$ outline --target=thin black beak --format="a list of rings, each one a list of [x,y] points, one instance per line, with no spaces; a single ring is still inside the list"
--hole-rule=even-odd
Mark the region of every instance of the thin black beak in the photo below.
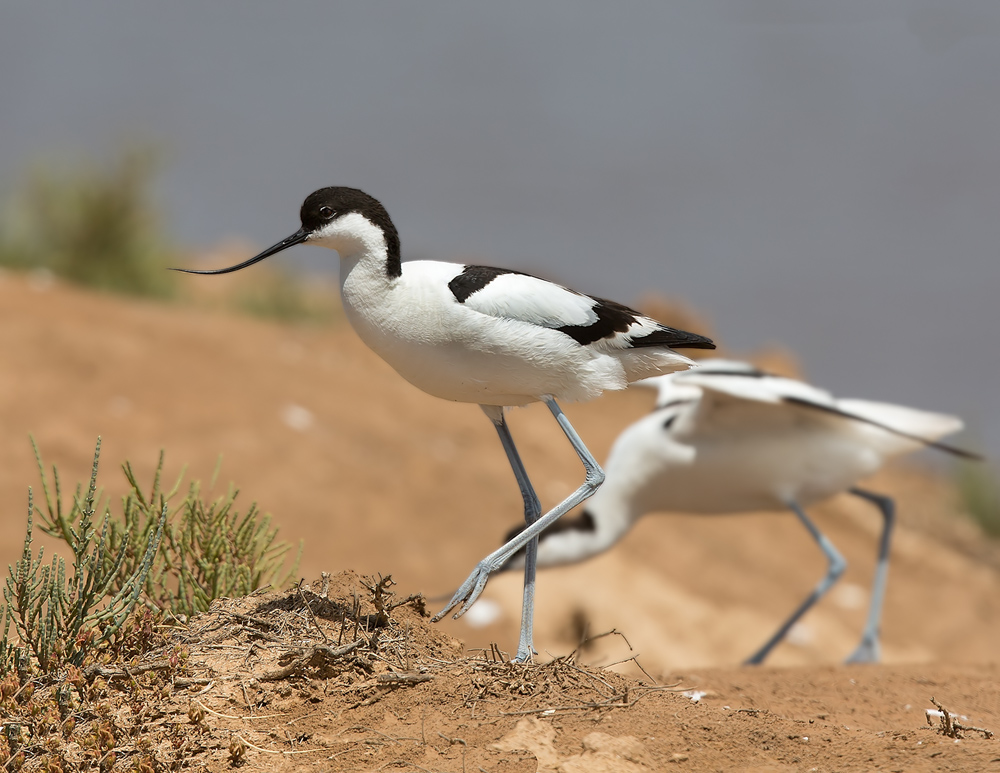
[[[221,269],[207,270],[199,270],[180,268],[172,268],[171,270],[187,273],[209,275],[224,274],[237,271],[252,265],[288,248],[303,242],[309,237],[309,232],[303,227],[290,236],[253,257],[237,265]]]

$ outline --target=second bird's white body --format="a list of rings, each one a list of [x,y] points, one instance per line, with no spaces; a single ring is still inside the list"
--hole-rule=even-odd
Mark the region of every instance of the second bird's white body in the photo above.
[[[963,427],[959,418],[881,402],[833,398],[828,392],[796,380],[760,373],[745,363],[705,359],[699,368],[642,382],[659,390],[656,410],[626,428],[615,441],[605,465],[606,481],[585,506],[593,521],[592,530],[565,530],[540,539],[538,559],[539,567],[571,563],[601,552],[622,538],[643,514],[658,512],[718,514],[787,509],[792,501],[804,507],[842,492],[879,470],[888,458],[916,450]]]
[[[878,662],[880,655],[880,629],[895,511],[892,499],[857,487],[857,482],[878,470],[887,459],[931,444],[961,455],[969,454],[936,442],[938,438],[960,429],[963,423],[956,417],[871,401],[833,398],[828,392],[798,381],[765,373],[746,363],[705,359],[697,369],[646,380],[659,391],[656,410],[624,430],[615,442],[606,465],[606,480],[578,516],[553,525],[539,536],[537,566],[548,566],[578,562],[609,549],[646,513],[665,511],[714,514],[786,509],[794,513],[813,537],[827,561],[827,572],[808,596],[746,663],[760,664],[800,618],[829,591],[846,569],[846,561],[806,514],[803,507],[846,490],[878,507],[883,523],[867,618],[860,641],[846,662]],[[519,565],[520,556],[504,565],[510,569]]]

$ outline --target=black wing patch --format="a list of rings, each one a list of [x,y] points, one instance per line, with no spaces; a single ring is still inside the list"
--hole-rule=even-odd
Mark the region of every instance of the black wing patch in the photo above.
[[[879,428],[896,435],[907,438],[925,445],[959,457],[974,460],[983,460],[982,455],[940,442],[927,439],[911,433],[905,432],[882,423],[841,410],[835,407],[814,403],[801,398],[791,397],[784,397],[783,402],[832,414],[841,417],[868,424]]]
[[[584,295],[575,291],[562,288],[574,294],[591,299],[594,303],[592,309],[598,318],[595,322],[579,325],[566,325],[554,329],[569,336],[582,346],[625,332],[638,320],[644,317],[640,312],[613,301]],[[533,275],[509,269],[475,265],[468,265],[447,284],[457,302],[463,303],[474,294],[486,287],[499,276],[510,274],[525,276]],[[632,338],[630,343],[632,347],[666,346],[673,348],[715,349],[715,345],[709,338],[660,325],[656,329],[645,335]]]
[[[572,337],[575,341],[584,346],[625,331],[645,315],[637,311],[616,302],[595,297],[593,310],[598,318],[595,322],[584,325],[568,325],[556,329]],[[709,338],[660,325],[657,329],[644,336],[631,338],[631,347],[667,346],[673,348],[691,348],[714,349],[715,345]]]
[[[464,303],[470,296],[489,285],[496,277],[507,274],[528,275],[514,270],[485,266],[467,265],[461,273],[450,281],[448,286],[454,296],[459,303]]]
[[[751,378],[763,378],[774,377],[773,373],[754,368],[738,370],[713,369],[710,367],[699,367],[697,370],[697,375],[722,376],[742,377]]]
[[[639,338],[633,338],[631,342],[632,347],[665,346],[676,349],[680,348],[703,349],[715,349],[716,347],[713,341],[705,336],[671,328],[661,325],[658,329],[647,335]]]

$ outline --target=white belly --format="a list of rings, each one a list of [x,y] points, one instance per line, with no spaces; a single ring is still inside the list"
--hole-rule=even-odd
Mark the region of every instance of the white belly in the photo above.
[[[446,285],[461,267],[454,264],[424,262],[422,270],[389,282],[359,266],[342,275],[341,287],[346,315],[361,339],[408,381],[428,393],[448,400],[494,405],[523,405],[549,395],[571,401],[594,398],[606,389],[622,389],[628,385],[624,367],[617,357],[582,346],[563,333],[521,321],[491,316],[473,310],[457,302]]]
[[[720,513],[782,508],[792,500],[803,506],[828,498],[847,489],[860,479],[877,470],[882,460],[869,449],[834,435],[805,443],[799,438],[756,438],[745,443],[737,440],[724,444],[699,444],[696,449],[696,461],[683,484],[678,480],[680,469],[672,476],[677,486],[670,498],[682,500],[675,509],[697,512]]]
[[[363,341],[408,381],[424,391],[443,399],[492,405],[521,405],[538,400],[546,395],[573,401],[596,397],[605,389],[620,389],[627,385],[623,368],[614,358],[597,355],[576,345],[571,338],[557,331],[539,328],[522,322],[485,317],[454,303],[460,314],[442,314],[435,320],[418,319],[402,314],[391,320],[373,320],[368,316],[348,312],[348,317]]]
[[[883,461],[881,455],[849,433],[818,431],[807,436],[792,432],[767,435],[752,433],[743,436],[731,433],[724,438],[695,438],[687,442],[662,436],[656,443],[621,443],[622,451],[613,451],[607,469],[608,477],[628,476],[636,492],[636,505],[641,512],[672,511],[710,514],[782,509],[792,500],[803,506],[825,499],[847,489],[879,468]]]

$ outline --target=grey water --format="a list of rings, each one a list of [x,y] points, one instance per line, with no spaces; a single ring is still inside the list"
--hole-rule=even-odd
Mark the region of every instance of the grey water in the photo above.
[[[237,236],[263,247],[296,230],[298,205],[313,188],[334,184],[359,186],[384,201],[401,231],[404,256],[483,262],[531,271],[591,293],[630,303],[649,290],[685,300],[710,320],[719,341],[744,353],[774,343],[794,350],[810,379],[838,394],[891,401],[963,415],[970,427],[964,441],[999,456],[1000,310],[1000,3],[985,2],[712,0],[663,2],[346,3],[218,0],[214,3],[8,0],[0,7],[0,193],[12,192],[29,165],[46,159],[113,156],[117,146],[138,136],[164,147],[166,163],[156,191],[170,235],[178,244],[207,248]],[[304,246],[274,259],[299,269],[334,270],[336,255]]]

